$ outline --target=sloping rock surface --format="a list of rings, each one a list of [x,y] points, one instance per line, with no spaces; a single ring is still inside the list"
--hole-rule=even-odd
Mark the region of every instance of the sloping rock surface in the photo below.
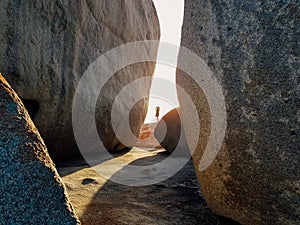
[[[18,96],[0,74],[0,162],[1,180],[0,191],[1,195],[0,214],[0,224],[59,224],[63,225],[68,224],[79,224],[68,199],[66,193],[63,183],[55,168],[55,167],[48,154],[44,143]]]

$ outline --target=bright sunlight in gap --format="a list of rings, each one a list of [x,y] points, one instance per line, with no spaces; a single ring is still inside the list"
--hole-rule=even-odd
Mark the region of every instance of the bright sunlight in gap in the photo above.
[[[147,117],[146,116],[145,123],[151,123],[156,122],[155,111],[155,107],[158,106],[160,107],[160,118],[169,111],[174,108],[179,106],[176,90],[176,79],[175,77],[176,69],[166,65],[157,64],[151,88],[150,94],[150,98]],[[161,33],[161,37],[160,41],[169,43],[180,46],[181,33],[181,29],[183,20],[184,8],[184,0],[153,0],[154,4],[155,4],[160,24]],[[161,83],[155,79],[156,77],[166,79],[170,81],[170,85],[166,86],[165,83]],[[158,49],[158,55],[160,52]],[[153,97],[155,96],[161,96],[159,97]]]

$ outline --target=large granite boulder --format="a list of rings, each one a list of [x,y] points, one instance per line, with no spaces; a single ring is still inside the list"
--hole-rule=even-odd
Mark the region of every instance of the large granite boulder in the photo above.
[[[44,143],[18,96],[0,74],[0,157],[1,184],[0,187],[1,198],[0,211],[0,218],[1,224],[59,224],[63,225],[68,224],[80,224],[73,211],[70,203],[66,195],[65,189],[61,179],[58,174],[53,163],[48,154]]]
[[[161,118],[156,127],[154,133],[155,138],[157,139],[163,148],[167,150],[167,152],[171,153],[177,148],[178,148],[182,151],[183,151],[188,149],[183,129],[182,129],[179,111],[179,108],[175,108],[170,111]]]
[[[72,124],[72,104],[74,93],[80,79],[90,64],[105,52],[125,43],[153,39],[158,40],[160,35],[158,20],[154,6],[151,0],[134,0],[130,1],[116,0],[89,0],[85,1],[77,0],[72,1],[30,0],[18,1],[2,0],[0,11],[1,15],[0,22],[0,70],[5,73],[9,82],[24,102],[47,145],[50,154],[55,158],[75,156],[79,154],[73,135]],[[118,92],[128,83],[142,77],[152,76],[155,66],[153,62],[145,62],[128,66],[120,71],[107,82],[99,97],[96,114],[100,137],[108,150],[117,150],[124,147],[115,136],[110,121],[110,113],[113,101]],[[139,85],[131,92],[135,95],[144,97],[144,101],[140,101],[132,111],[131,129],[137,137],[141,126],[145,117],[147,108],[147,97],[150,87],[151,81]]]
[[[245,225],[262,224],[293,225],[300,224],[300,95],[299,88],[300,54],[299,29],[300,2],[284,0],[280,1],[267,1],[259,0],[247,1],[235,0],[231,1],[209,0],[185,0],[184,22],[182,32],[182,45],[192,50],[202,58],[212,71],[222,88],[225,97],[227,116],[227,128],[221,151],[211,165],[205,171],[199,172],[199,164],[207,144],[211,130],[211,115],[208,101],[205,94],[197,85],[195,81],[182,72],[178,71],[177,76],[177,83],[186,90],[193,100],[199,112],[200,130],[199,142],[193,157],[202,191],[208,204],[214,212],[220,215],[231,218]],[[186,137],[190,136],[192,131],[188,125],[189,120],[188,116],[189,110],[180,94],[181,111]],[[178,62],[180,66],[186,60],[181,51]]]

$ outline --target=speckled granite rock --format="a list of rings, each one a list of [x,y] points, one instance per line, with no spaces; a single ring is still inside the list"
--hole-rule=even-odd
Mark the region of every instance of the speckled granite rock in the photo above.
[[[48,154],[43,141],[18,96],[0,74],[0,169],[1,173],[0,190],[1,195],[0,214],[0,224],[59,224],[63,225],[70,224],[79,224],[67,197],[65,191],[64,186]]]
[[[106,52],[124,43],[153,39],[159,39],[159,24],[155,9],[151,0],[134,0],[130,1],[116,0],[88,0],[84,1],[78,0],[71,1],[29,0],[20,1],[2,0],[0,11],[1,15],[0,22],[0,71],[5,74],[7,79],[27,106],[32,115],[33,120],[43,137],[52,157],[57,158],[74,156],[80,154],[76,149],[76,145],[73,135],[71,114],[73,97],[78,82],[87,68],[93,61]],[[110,116],[112,102],[119,91],[127,84],[140,77],[152,76],[154,69],[154,63],[148,62],[129,66],[120,71],[107,83],[100,96],[97,113],[97,123],[102,141],[109,150],[117,150],[122,147],[112,131]],[[140,127],[144,120],[147,109],[147,98],[144,99],[132,111],[131,127],[134,134],[138,136]],[[133,93],[137,95],[143,95],[150,90],[150,82],[145,82],[142,86],[138,86]]]
[[[160,142],[161,146],[165,149],[170,153],[172,153],[177,147],[183,150],[187,148],[187,144],[185,139],[185,135],[183,133],[181,141],[180,138],[181,132],[185,132],[181,129],[181,123],[179,113],[179,108],[175,108],[170,111],[162,117],[162,118],[158,123],[155,129],[154,134],[155,138]]]
[[[267,1],[258,0],[250,1],[235,0],[231,1],[215,0],[206,1],[200,0],[186,0],[185,7],[185,15],[182,33],[182,45],[192,50],[204,60],[213,72],[222,87],[226,102],[227,114],[227,127],[226,136],[221,150],[215,161],[205,171],[200,173],[196,167],[202,191],[208,204],[214,212],[220,215],[232,218],[245,225],[262,224],[293,225],[300,224],[300,94],[299,90],[300,52],[300,2],[295,0]],[[177,76],[178,83],[189,92],[200,112],[201,134],[194,158],[195,166],[199,164],[210,133],[210,116],[207,100],[193,81],[187,78],[185,74],[179,72]],[[181,113],[186,114],[189,109],[181,106]],[[189,128],[185,127],[186,136],[189,136]],[[186,59],[179,57],[179,63]]]

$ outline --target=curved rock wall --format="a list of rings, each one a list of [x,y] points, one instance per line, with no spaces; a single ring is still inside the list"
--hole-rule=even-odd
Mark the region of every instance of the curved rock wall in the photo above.
[[[184,131],[183,130],[181,124],[180,112],[180,108],[174,108],[164,115],[158,123],[156,127],[155,126],[154,136],[159,142],[164,149],[169,153],[172,153],[176,148],[180,149],[180,151],[188,151],[187,143],[186,142],[184,133],[180,133]]]
[[[192,50],[202,58],[213,72],[222,88],[225,97],[227,114],[227,125],[226,136],[221,149],[215,161],[203,172],[199,172],[198,166],[210,134],[210,109],[206,98],[194,81],[181,72],[177,73],[177,81],[179,85],[186,89],[192,98],[200,114],[201,134],[194,158],[196,168],[201,188],[208,204],[215,213],[228,217],[247,225],[260,224],[282,224],[295,225],[300,223],[300,126],[300,95],[299,91],[300,51],[299,33],[300,27],[300,1],[263,1],[259,0],[249,1],[235,0],[231,1],[213,0],[208,1],[198,0],[186,0],[184,22],[182,32],[182,45]],[[184,103],[180,97],[181,112],[188,115],[189,107],[184,107]],[[184,127],[186,136],[189,137],[189,127]],[[186,60],[179,55],[179,62]],[[188,124],[186,120],[182,123]]]
[[[30,102],[34,104],[35,110],[30,109],[34,122],[45,140],[50,153],[54,158],[69,157],[78,155],[72,129],[71,113],[73,96],[79,80],[87,68],[95,59],[113,48],[125,43],[153,39],[158,40],[160,35],[159,25],[155,9],[151,0],[134,0],[130,1],[116,0],[88,0],[84,1],[78,0],[71,1],[67,0],[33,0],[15,1],[3,0],[1,4],[0,33],[0,69],[25,103]],[[105,91],[99,98],[101,102],[97,111],[97,123],[100,135],[105,145],[109,150],[118,149],[123,147],[116,138],[112,130],[110,122],[110,111],[113,99],[117,92],[128,83],[140,77],[152,76],[155,66],[153,62],[131,65],[121,71],[107,83]],[[145,116],[147,108],[147,102],[146,97],[133,111],[132,131],[138,136],[139,130]],[[134,95],[145,95],[150,90],[150,82],[136,88]]]

